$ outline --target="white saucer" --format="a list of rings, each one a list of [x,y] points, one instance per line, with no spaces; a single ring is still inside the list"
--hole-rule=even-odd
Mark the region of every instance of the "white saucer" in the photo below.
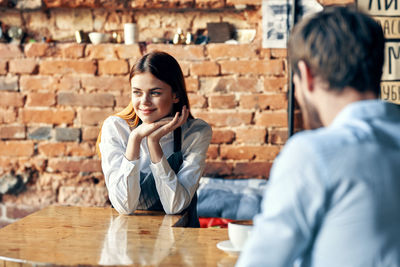
[[[226,241],[222,241],[218,243],[217,244],[217,248],[226,252],[230,254],[236,254],[240,253],[240,250],[233,247],[232,242],[231,244],[230,240],[224,240]]]

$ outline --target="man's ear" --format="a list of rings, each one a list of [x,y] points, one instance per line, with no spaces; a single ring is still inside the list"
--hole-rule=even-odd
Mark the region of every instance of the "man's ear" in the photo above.
[[[300,74],[300,79],[303,84],[308,91],[310,92],[314,91],[314,78],[311,73],[310,69],[307,65],[303,60],[300,60],[298,63],[298,67]]]

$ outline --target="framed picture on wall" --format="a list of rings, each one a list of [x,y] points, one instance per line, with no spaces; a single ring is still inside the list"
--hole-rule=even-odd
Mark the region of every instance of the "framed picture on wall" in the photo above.
[[[286,48],[289,34],[295,22],[306,16],[319,11],[323,9],[321,5],[315,0],[263,0],[262,5],[262,19],[263,33],[262,44],[263,48]]]
[[[262,5],[262,19],[263,33],[262,44],[263,48],[286,48],[289,30],[291,29],[292,23],[291,15],[294,1],[290,0],[263,0]]]

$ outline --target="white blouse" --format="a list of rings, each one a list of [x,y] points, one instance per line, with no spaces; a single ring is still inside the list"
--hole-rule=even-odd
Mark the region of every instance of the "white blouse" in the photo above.
[[[205,167],[206,153],[211,140],[212,134],[211,128],[207,123],[200,119],[191,119],[181,126],[183,139],[181,149],[183,158],[183,162],[178,173],[176,175],[166,159],[173,154],[173,132],[171,132],[160,139],[160,144],[163,151],[164,155],[159,163],[152,163],[149,155],[146,138],[143,139],[140,146],[140,158],[136,160],[130,161],[125,157],[125,153],[129,136],[131,131],[125,120],[116,116],[110,116],[105,120],[102,128],[101,139],[99,146],[101,154],[101,162],[110,201],[116,210],[122,214],[129,214],[133,212],[137,209],[146,209],[139,205],[139,198],[141,190],[140,185],[140,172],[147,173],[152,172],[154,178],[157,191],[164,210],[168,214],[176,214],[188,207],[197,189],[199,181]]]

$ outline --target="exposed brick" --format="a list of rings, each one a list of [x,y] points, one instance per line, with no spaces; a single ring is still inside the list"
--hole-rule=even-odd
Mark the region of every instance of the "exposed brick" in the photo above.
[[[40,207],[44,207],[55,203],[56,202],[55,193],[54,191],[37,188],[36,186],[32,187],[28,187],[28,189],[24,193],[17,196],[11,194],[3,195],[2,199],[4,204],[14,204],[31,206]]]
[[[206,166],[204,170],[204,176],[213,177],[222,177],[232,175],[233,169],[233,163],[225,161],[221,162],[222,161],[206,161]]]
[[[304,128],[303,122],[303,118],[301,113],[300,110],[295,110],[294,115],[294,125],[295,129],[298,129],[303,130]]]
[[[49,44],[45,43],[29,43],[25,45],[25,47],[24,52],[27,57],[41,57],[46,55],[46,52],[49,48]]]
[[[197,92],[199,89],[199,80],[196,78],[187,77],[186,79],[185,77],[185,82],[187,91],[190,92]]]
[[[118,57],[118,58],[123,59],[138,59],[142,56],[139,45],[138,44],[126,45],[122,44],[120,45],[115,45],[115,50]]]
[[[82,85],[82,87],[88,91],[94,90],[105,91],[111,91],[130,92],[130,86],[128,77],[101,76],[103,77],[87,77],[81,81]]]
[[[287,57],[287,49],[285,48],[272,48],[271,51],[271,58],[282,58],[286,59]]]
[[[17,91],[18,89],[18,77],[12,76],[3,76],[1,77],[0,78],[0,91],[4,90],[5,91]]]
[[[276,60],[271,60],[267,61],[263,60],[249,60],[227,61],[219,61],[221,68],[221,74],[253,74],[276,75],[281,75],[284,69],[284,65],[283,60],[279,59],[274,59]]]
[[[56,128],[55,131],[55,137],[56,141],[80,141],[80,138],[81,132],[79,128]]]
[[[235,132],[234,132],[230,130],[213,130],[211,143],[214,144],[228,143],[232,143],[235,139]]]
[[[287,142],[288,136],[288,131],[286,130],[276,129],[272,129],[270,130],[269,131],[268,138],[269,143],[274,144],[282,145]]]
[[[24,217],[38,210],[40,208],[36,207],[29,206],[13,205],[7,205],[6,208],[6,216],[11,219],[19,219]]]
[[[0,156],[21,157],[28,157],[33,155],[34,151],[34,146],[33,142],[29,141],[0,141]]]
[[[56,143],[42,142],[38,144],[38,150],[39,154],[44,156],[47,157],[58,157],[65,156],[66,154],[66,143]]]
[[[182,72],[184,76],[185,77],[189,76],[189,72],[191,64],[190,62],[180,61],[179,64],[181,68]]]
[[[262,146],[258,145],[252,146],[246,145],[248,146],[240,146],[224,145],[220,145],[220,155],[222,159],[245,160],[272,160],[276,157],[280,150],[280,147],[276,146]]]
[[[33,127],[28,129],[28,137],[29,139],[38,140],[47,140],[51,139],[52,135],[52,128],[50,127]]]
[[[68,12],[64,9],[56,9],[53,11],[53,15],[55,18],[55,25],[58,29],[63,30],[70,30],[72,26],[73,30],[78,29],[82,30],[86,32],[93,30],[93,20],[91,10],[87,8],[81,8],[79,9],[73,9]],[[73,5],[78,1],[61,1],[65,4],[68,2],[69,5],[66,7],[77,7]],[[85,1],[79,1],[81,3],[83,2],[85,4],[90,1],[84,0]],[[93,5],[90,7],[94,7]]]
[[[72,172],[76,173],[81,172],[101,172],[101,165],[100,160],[90,159],[78,160],[67,158],[58,159],[56,158],[52,158],[50,159],[49,160],[47,170],[51,172]]]
[[[219,152],[219,147],[220,146],[211,144],[208,148],[207,153],[207,159],[214,159],[218,158]]]
[[[251,123],[252,117],[252,113],[250,112],[211,112],[213,113],[203,111],[199,111],[194,114],[195,116],[204,120],[210,124],[210,125],[219,127],[230,126],[228,127],[243,125],[247,125]]]
[[[257,57],[257,55],[256,51],[258,47],[254,45],[246,44],[233,45],[227,44],[208,44],[206,48],[207,48],[208,54],[210,58],[215,60],[234,58],[252,58],[252,59]]]
[[[0,75],[4,75],[7,74],[7,61],[5,60],[0,60]]]
[[[71,58],[75,59],[82,58],[84,54],[84,50],[85,46],[86,45],[73,43],[71,44],[61,44],[60,47],[62,55],[65,58]]]
[[[288,82],[287,78],[283,77],[265,77],[264,80],[264,90],[268,92],[281,92],[279,91],[287,92],[288,90]]]
[[[207,27],[207,23],[214,22],[221,22],[221,17],[220,13],[215,12],[211,13],[207,12],[199,12],[199,13],[195,15],[193,20],[192,21],[192,25],[189,25],[193,28],[191,29],[206,29]]]
[[[270,59],[271,57],[271,48],[261,48],[260,51],[260,58],[265,59]]]
[[[9,61],[9,71],[10,73],[23,74],[31,74],[37,71],[37,64],[36,60],[32,59],[15,59]]]
[[[276,94],[272,95],[260,94],[253,94],[251,95],[242,95],[240,98],[240,107],[244,109],[255,109],[268,110],[287,109],[287,98],[286,94]]]
[[[0,123],[9,123],[16,122],[17,115],[16,111],[12,108],[6,109],[2,109],[0,106]]]
[[[26,135],[26,131],[25,126],[21,125],[0,125],[0,139],[25,139]]]
[[[202,62],[196,62],[192,63],[190,67],[190,71],[191,75],[202,76],[214,76],[218,75],[220,71],[219,66],[217,63],[209,61],[204,61]]]
[[[221,93],[242,92],[249,92],[247,93],[262,91],[262,85],[260,80],[254,78],[236,77],[209,77],[205,78],[200,78],[200,91],[210,93],[217,92]]]
[[[16,7],[18,9],[25,10],[29,10],[29,9],[33,10],[34,9],[38,9],[42,7],[42,1],[40,0],[29,0],[31,1],[27,1],[17,2]]]
[[[265,179],[269,177],[270,172],[272,165],[272,163],[268,162],[238,162],[234,168],[233,173],[236,176],[241,176],[245,178],[263,178]]]
[[[59,90],[62,91],[78,91],[81,87],[81,78],[78,76],[63,76],[60,80],[58,87]],[[84,80],[88,78],[89,77],[83,77]]]
[[[245,5],[243,4],[250,5],[261,5],[262,1],[263,0],[228,0],[226,1],[227,5]]]
[[[196,8],[221,8],[225,7],[225,0],[197,0],[193,2],[195,2]]]
[[[18,44],[8,44],[0,43],[0,59],[12,59],[19,58],[23,57],[23,54]]]
[[[75,116],[75,112],[72,110],[49,110],[51,109],[43,110],[39,110],[24,108],[26,109],[21,110],[21,118],[23,123],[28,123],[26,124],[35,123],[60,124],[65,123],[70,125],[73,121]]]
[[[97,140],[100,130],[100,128],[98,127],[92,127],[88,126],[90,127],[84,127],[82,130],[82,140],[85,141],[93,141]]]
[[[255,121],[257,126],[276,127],[287,127],[288,122],[287,121],[287,112],[264,112],[260,113],[257,113],[255,117]]]
[[[95,74],[97,69],[95,63],[90,60],[54,60],[50,61],[41,61],[39,66],[39,70],[41,74],[68,74],[72,73],[89,74]]]
[[[100,44],[96,45],[87,45],[85,51],[85,57],[86,57],[90,59],[117,59],[117,54],[115,48],[113,44]]]
[[[75,143],[67,143],[66,146],[66,154],[67,156],[86,157],[91,157],[95,156],[95,144],[83,143],[79,143],[73,142]]]
[[[80,110],[77,117],[78,117],[81,124],[84,125],[101,125],[106,118],[111,115],[115,113],[113,110],[109,109],[95,110],[88,109],[86,110]]]
[[[102,93],[79,94],[67,92],[60,92],[57,96],[57,102],[59,105],[74,106],[89,106],[106,107],[110,107],[114,106],[114,96],[110,94]]]
[[[210,106],[211,108],[220,109],[232,109],[236,107],[237,105],[236,101],[235,100],[235,95],[213,95],[209,97]]]
[[[103,206],[107,204],[108,198],[107,189],[103,186],[61,186],[59,191],[58,198],[59,203],[65,205],[73,205],[77,206],[88,205],[92,206],[97,205],[97,206],[101,205]]]
[[[107,74],[116,74],[114,75],[123,74],[127,74],[128,72],[128,65],[127,61],[123,60],[102,60],[98,62],[98,67],[99,73],[100,75]]]
[[[27,97],[27,106],[47,106],[45,107],[53,106],[56,102],[56,95],[53,93],[41,93],[31,92],[33,93],[29,93]]]
[[[22,94],[15,92],[1,92],[0,90],[0,107],[22,107],[24,104],[24,97]]]
[[[168,53],[174,57],[179,61],[180,60],[185,60],[189,61],[202,60],[204,59],[204,46],[200,45],[177,45],[155,44],[151,44],[147,46],[147,51],[150,52],[157,50],[160,51],[164,51]]]
[[[267,138],[267,132],[265,128],[258,129],[253,126],[254,127],[248,128],[249,127],[243,128],[237,128],[236,131],[236,141],[240,143],[249,144],[263,144],[266,142]]]
[[[188,96],[191,109],[192,108],[203,108],[207,107],[207,100],[204,96],[197,94],[189,93]]]
[[[154,1],[150,2],[145,0],[134,0],[136,1],[132,1],[130,7],[135,8],[189,8],[193,6],[193,0],[179,0],[159,1]]]
[[[38,91],[42,90],[49,91],[54,91],[57,89],[58,83],[58,79],[54,77],[50,76],[21,76],[20,81],[20,86],[21,90],[31,90]]]
[[[20,158],[4,156],[0,156],[0,168],[2,171],[2,173],[9,173],[18,169],[18,159]]]
[[[118,107],[124,107],[128,106],[128,105],[131,101],[131,95],[127,95],[126,94],[119,96],[115,96],[115,102],[116,102],[115,106]]]

